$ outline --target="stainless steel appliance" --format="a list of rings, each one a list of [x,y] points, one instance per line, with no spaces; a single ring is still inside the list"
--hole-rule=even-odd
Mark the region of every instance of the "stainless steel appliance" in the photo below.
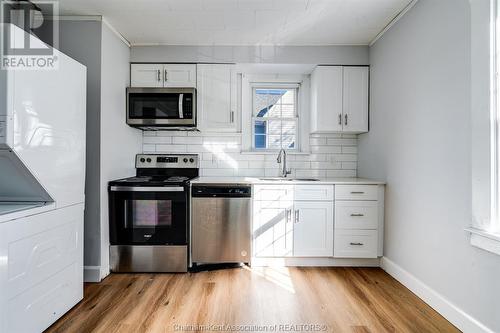
[[[193,184],[192,188],[191,253],[193,263],[197,264],[230,263],[250,263],[251,257],[251,186],[244,184],[228,184],[224,185],[202,184]]]
[[[127,90],[127,106],[126,121],[130,126],[137,127],[144,129],[158,129],[162,128],[181,129],[196,129],[196,88],[139,88],[129,87]]]
[[[189,180],[199,175],[198,155],[170,155],[140,154],[136,157],[136,176],[109,182],[108,190],[109,194],[110,260],[111,270],[115,272],[187,272],[188,260],[188,239],[189,201],[190,193]]]

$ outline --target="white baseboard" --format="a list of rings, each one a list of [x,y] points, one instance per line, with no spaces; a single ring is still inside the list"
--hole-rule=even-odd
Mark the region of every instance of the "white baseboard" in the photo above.
[[[459,329],[464,332],[475,332],[494,333],[493,331],[452,303],[440,294],[418,279],[410,273],[386,257],[381,257],[381,268],[405,286]]]
[[[251,264],[253,266],[286,266],[313,267],[379,267],[380,263],[380,258],[366,259],[333,258],[316,258],[312,257],[292,258],[257,257],[252,257]]]
[[[101,267],[99,266],[84,266],[84,282],[100,282],[101,280]]]

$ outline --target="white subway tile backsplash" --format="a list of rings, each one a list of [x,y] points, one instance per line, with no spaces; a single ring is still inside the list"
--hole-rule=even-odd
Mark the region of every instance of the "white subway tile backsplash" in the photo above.
[[[327,140],[327,144],[330,145],[340,146],[347,145],[356,145],[357,143],[357,139],[353,139],[343,138],[339,139],[335,138],[331,139],[330,138]]]
[[[356,154],[357,152],[357,146],[342,146],[342,153],[345,154]]]
[[[156,136],[147,136],[143,138],[143,143],[146,144],[168,144],[172,143],[172,137]]]
[[[325,137],[311,137],[310,140],[310,145],[326,145],[327,141],[327,138]]]
[[[349,161],[353,161],[353,162],[357,161],[357,155],[353,154],[337,154],[333,155],[333,160],[339,162]]]
[[[173,137],[172,139],[172,143],[177,144],[202,144],[203,142],[203,138],[201,137],[184,137],[181,136],[177,137]]]
[[[356,170],[357,168],[357,162],[341,162],[341,168],[343,169],[352,170]]]
[[[339,177],[343,178],[345,177],[349,178],[350,177],[356,177],[356,170],[327,170],[326,173],[328,178],[332,178]]]
[[[341,163],[335,162],[310,162],[311,168],[312,169],[341,169]]]
[[[276,160],[277,152],[272,154],[264,153],[241,153],[241,135],[233,133],[217,133],[174,131],[143,131],[143,151],[147,153],[197,153],[200,157],[200,175],[205,176],[238,176],[257,177],[261,176],[274,177],[279,175],[279,165]],[[303,178],[346,177],[355,177],[357,166],[357,136],[350,134],[311,134],[310,139],[310,154],[295,154],[291,153],[287,155],[288,166],[292,172],[292,176]]]
[[[152,153],[156,152],[156,145],[152,144],[143,144],[143,152],[146,153]]]
[[[186,145],[181,145],[163,144],[157,144],[156,147],[156,152],[161,153],[171,153],[169,152],[181,153],[186,152]]]
[[[341,153],[341,146],[311,146],[311,152],[314,153]]]

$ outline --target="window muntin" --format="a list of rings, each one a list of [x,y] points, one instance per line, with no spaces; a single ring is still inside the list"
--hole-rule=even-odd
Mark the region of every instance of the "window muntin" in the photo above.
[[[253,91],[252,139],[252,146],[254,150],[278,150],[282,149],[293,150],[298,150],[298,112],[297,108],[298,102],[298,87],[283,86],[277,85],[275,86],[254,86]]]

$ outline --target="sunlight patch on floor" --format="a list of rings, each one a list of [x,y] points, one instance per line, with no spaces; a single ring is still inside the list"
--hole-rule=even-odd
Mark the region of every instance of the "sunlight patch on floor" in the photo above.
[[[245,269],[249,270],[253,274],[255,274],[263,278],[281,288],[291,293],[295,294],[295,290],[290,274],[288,267],[275,266],[267,267],[252,267],[252,268],[245,266]]]

